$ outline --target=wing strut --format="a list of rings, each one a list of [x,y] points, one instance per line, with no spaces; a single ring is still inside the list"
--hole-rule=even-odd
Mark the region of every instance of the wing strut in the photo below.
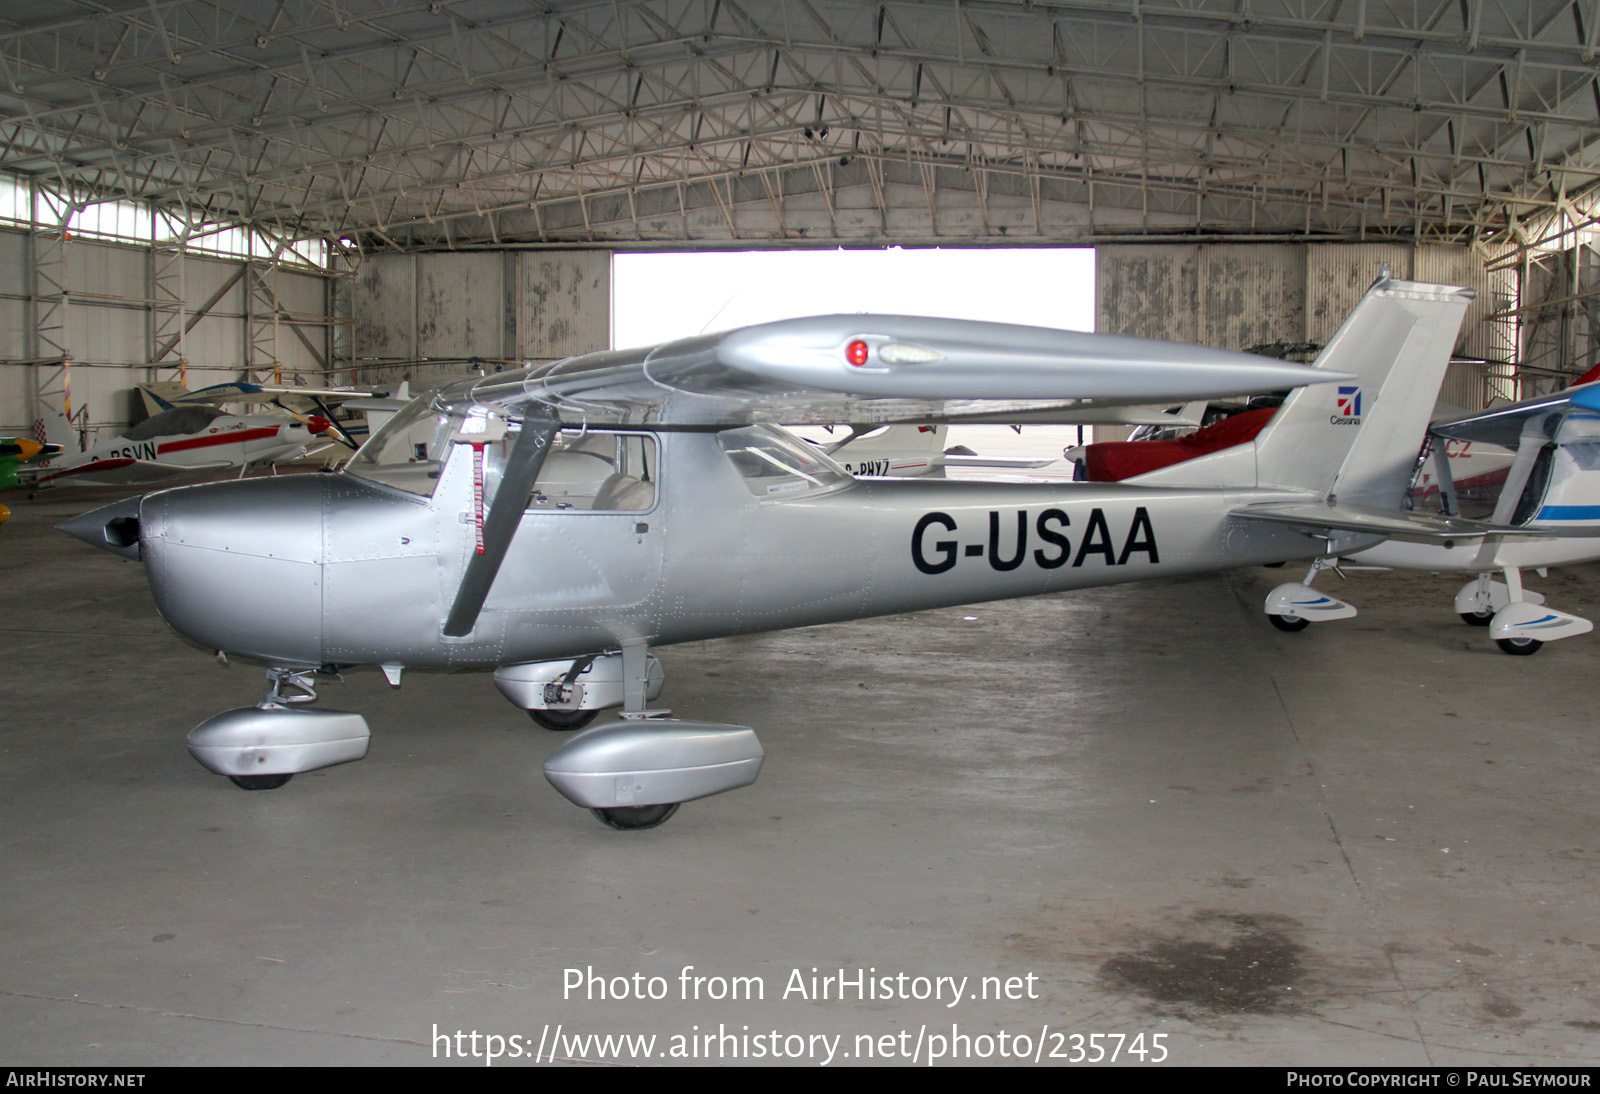
[[[521,432],[508,457],[494,501],[484,521],[484,552],[470,557],[448,617],[443,625],[443,634],[450,637],[463,637],[472,631],[523,514],[535,482],[559,428],[559,422],[544,407],[530,408],[523,421]]]

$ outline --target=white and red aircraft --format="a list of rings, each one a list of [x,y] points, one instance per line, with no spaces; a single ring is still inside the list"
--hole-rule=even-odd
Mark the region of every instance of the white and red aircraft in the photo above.
[[[305,422],[289,419],[279,414],[234,416],[204,405],[184,405],[155,414],[111,440],[82,452],[54,459],[47,465],[18,468],[19,484],[34,489],[71,485],[134,485],[163,483],[229,469],[269,465],[306,455],[314,437],[328,432],[332,424],[325,418],[312,416]]]

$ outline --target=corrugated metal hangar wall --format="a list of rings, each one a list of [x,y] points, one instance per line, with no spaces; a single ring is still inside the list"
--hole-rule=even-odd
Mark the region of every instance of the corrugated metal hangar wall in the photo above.
[[[1495,395],[1513,396],[1507,366],[1482,363],[1516,361],[1515,327],[1489,317],[1514,305],[1514,271],[1490,274],[1479,255],[1466,247],[1398,244],[1136,245],[1097,248],[1096,327],[1101,331],[1238,349],[1289,343],[1325,344],[1387,262],[1396,277],[1464,286],[1477,292],[1455,351],[1459,357],[1478,359],[1454,364],[1444,386],[1443,401],[1476,410]]]
[[[463,373],[467,366],[459,363],[402,364],[425,359],[550,360],[609,347],[611,304],[611,251],[484,251],[480,252],[381,255],[367,259],[359,268],[353,295],[354,353],[362,382],[377,383],[403,376],[419,382]]]
[[[60,273],[61,306],[47,315],[40,278],[39,235],[0,229],[0,435],[31,434],[35,415],[34,386],[52,381],[43,371],[55,366],[33,363],[55,357],[50,340],[70,347],[73,408],[87,408],[90,427],[101,432],[139,417],[133,384],[178,377],[178,356],[159,352],[167,340],[162,321],[174,313],[182,316],[186,380],[191,388],[234,379],[248,369],[306,375],[308,383],[322,383],[330,352],[330,277],[256,262],[255,269],[270,276],[277,307],[264,315],[258,297],[252,300],[246,260],[203,257],[192,252],[176,257],[162,270],[160,251],[135,245],[76,239],[57,247],[55,270]],[[271,346],[264,344],[262,330],[273,326]],[[54,332],[42,330],[49,323],[60,324]]]

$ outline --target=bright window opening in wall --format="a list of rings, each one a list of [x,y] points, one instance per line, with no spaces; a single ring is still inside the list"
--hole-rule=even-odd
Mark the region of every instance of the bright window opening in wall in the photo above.
[[[621,349],[791,317],[860,312],[972,319],[1089,331],[1095,327],[1095,270],[1093,249],[1008,248],[1004,249],[892,248],[877,250],[823,250],[618,254],[613,261],[613,345]],[[1078,441],[1076,428],[1029,426],[1019,434],[1004,426],[954,426],[948,440],[987,455],[1060,455],[1063,448]]]
[[[1094,253],[1092,249],[890,249],[878,250],[828,250],[618,254],[613,265],[613,346],[623,348],[791,317],[862,312],[965,318],[1088,331],[1094,325]]]
[[[281,243],[260,231],[205,222],[188,223],[172,211],[157,209],[148,202],[120,199],[85,201],[80,193],[70,201],[63,193],[42,188],[35,193],[24,180],[0,172],[0,222],[21,227],[54,229],[64,224],[71,238],[106,240],[150,246],[179,244],[188,250],[225,257],[269,259],[311,268],[326,268],[330,260],[330,246],[321,239],[299,239]]]

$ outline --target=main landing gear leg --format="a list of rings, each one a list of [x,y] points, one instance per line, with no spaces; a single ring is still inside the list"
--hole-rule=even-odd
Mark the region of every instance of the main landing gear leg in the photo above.
[[[648,646],[642,641],[624,642],[622,647],[624,698],[622,718],[632,720],[646,720],[653,716],[647,708]],[[681,801],[650,805],[601,807],[591,808],[591,813],[604,824],[619,830],[642,830],[657,827],[672,817],[678,811]],[[671,711],[660,711],[655,717],[667,717]]]
[[[647,710],[650,686],[648,645],[641,639],[622,644],[623,720],[582,732],[551,755],[544,765],[545,776],[560,793],[610,827],[625,830],[651,829],[667,821],[682,803],[751,784],[757,776],[764,756],[759,742],[750,728],[672,718],[667,710]]]

